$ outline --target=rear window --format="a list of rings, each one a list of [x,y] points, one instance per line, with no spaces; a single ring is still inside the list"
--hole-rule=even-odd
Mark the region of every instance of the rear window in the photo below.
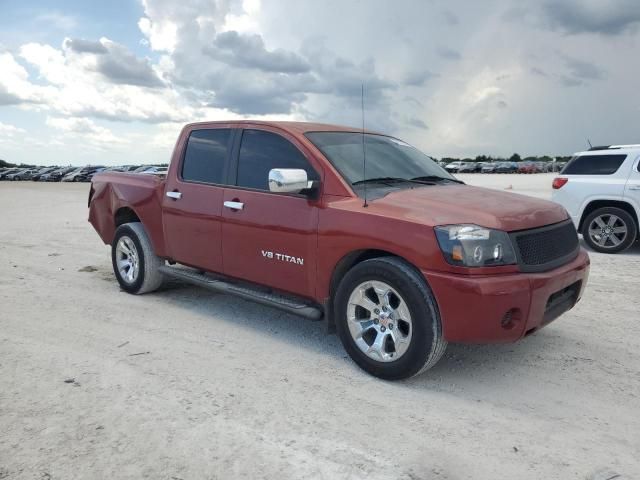
[[[610,175],[616,172],[622,164],[626,158],[626,155],[620,154],[611,154],[607,155],[585,155],[573,157],[564,168],[561,173],[569,175]]]
[[[227,152],[231,131],[230,129],[204,129],[192,131],[189,137],[182,167],[182,180],[188,181],[217,184],[224,184],[224,175]]]

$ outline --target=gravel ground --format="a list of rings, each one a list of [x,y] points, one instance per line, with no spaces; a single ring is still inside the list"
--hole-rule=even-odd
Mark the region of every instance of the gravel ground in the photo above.
[[[547,328],[516,344],[481,346],[451,345],[438,366],[418,378],[389,384],[366,375],[347,358],[336,336],[324,335],[321,325],[235,298],[178,284],[142,297],[120,292],[111,270],[109,253],[86,220],[87,184],[0,183],[0,479],[148,478],[161,479],[295,478],[442,479],[605,479],[617,472],[624,478],[640,478],[640,281],[640,248],[613,257],[593,253],[591,277],[582,302]],[[461,175],[467,182],[549,198],[551,175]]]

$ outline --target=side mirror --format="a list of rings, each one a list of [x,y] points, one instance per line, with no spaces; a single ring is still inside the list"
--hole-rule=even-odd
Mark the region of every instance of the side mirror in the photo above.
[[[283,193],[298,193],[301,191],[309,188],[309,183],[306,170],[300,169],[296,169],[276,168],[270,170],[268,177],[269,190],[272,192]]]

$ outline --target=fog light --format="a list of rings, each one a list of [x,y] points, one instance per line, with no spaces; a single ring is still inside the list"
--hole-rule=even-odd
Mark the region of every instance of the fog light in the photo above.
[[[520,309],[516,308],[511,308],[513,309],[508,310],[502,318],[501,323],[502,328],[506,330],[510,330],[510,329],[514,328],[521,318],[521,313]]]

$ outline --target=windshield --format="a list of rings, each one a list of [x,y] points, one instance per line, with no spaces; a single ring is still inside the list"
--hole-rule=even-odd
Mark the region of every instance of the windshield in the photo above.
[[[373,134],[364,134],[364,141],[366,152],[366,179],[391,178],[412,179],[426,177],[431,177],[456,180],[431,158],[406,143],[391,137]],[[351,184],[363,181],[363,133],[351,132],[310,132],[305,135],[329,160]]]

